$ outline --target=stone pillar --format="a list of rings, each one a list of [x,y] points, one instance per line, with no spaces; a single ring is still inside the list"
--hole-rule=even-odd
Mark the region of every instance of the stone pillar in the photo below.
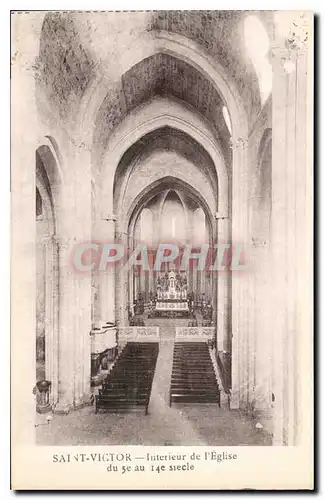
[[[90,385],[91,359],[91,340],[90,336],[91,326],[91,271],[76,272],[74,277],[76,300],[76,308],[74,336],[75,362],[74,373],[75,371],[74,407],[79,408],[90,403],[91,390]],[[82,142],[82,136],[77,139],[75,138],[69,148],[71,158],[70,163],[74,165],[75,219],[74,231],[76,236],[76,244],[91,241],[92,211],[91,184],[91,148],[84,142]]]
[[[272,366],[271,362],[272,352],[271,346],[273,334],[273,330],[271,312],[271,291],[273,284],[269,278],[271,275],[271,269],[269,259],[269,241],[260,240],[254,239],[253,250],[253,296],[251,302],[252,309],[251,314],[251,345],[254,345],[254,359],[251,368],[251,376],[254,381],[254,408],[260,414],[266,417],[270,416],[271,410],[271,380]]]
[[[128,270],[128,293],[127,295],[128,299],[128,303],[129,309],[131,314],[134,314],[135,289],[134,271],[133,266],[132,268]],[[133,250],[133,238],[129,236],[128,237],[128,250],[129,256],[132,252]]]
[[[91,168],[89,149],[81,145],[77,146],[78,140],[70,138],[67,142],[64,152],[64,161],[69,167],[65,172],[64,179],[57,194],[58,200],[57,226],[59,257],[59,329],[58,342],[59,346],[58,377],[58,400],[53,411],[57,413],[67,413],[74,408],[78,408],[90,402],[90,364],[91,360],[90,343],[91,317],[91,275],[89,271],[82,271],[74,265],[73,256],[77,245],[91,240],[91,180],[89,175]],[[82,182],[80,182],[80,169],[82,173]]]
[[[188,210],[187,215],[186,237],[186,245],[192,245],[193,243],[193,214],[192,210]],[[194,288],[193,281],[192,265],[190,264],[188,272],[188,292],[192,292]]]
[[[114,324],[116,323],[115,310],[115,264],[108,264],[105,271],[99,271],[100,273],[99,281],[100,285],[99,293],[100,297],[100,314],[102,322],[108,322]],[[105,215],[96,223],[99,230],[100,237],[99,239],[100,243],[115,243],[115,230],[116,216],[112,214]]]
[[[149,285],[148,296],[148,302],[150,302],[150,293],[154,293],[155,288],[154,281],[153,272],[154,274],[153,268],[154,264],[152,256],[152,247],[148,247],[149,268],[149,272],[148,270],[149,276],[148,281]]]
[[[13,439],[17,439],[22,446],[35,445],[35,398],[33,391],[36,380],[36,303],[35,206],[35,152],[38,146],[39,128],[37,107],[35,101],[35,59],[39,51],[39,36],[44,14],[36,11],[27,13],[13,13],[11,17],[12,62],[11,69],[11,91],[13,97],[11,111],[11,192],[12,199],[11,214],[11,235],[13,243],[11,249],[11,295],[12,299],[11,322],[11,339],[12,345],[11,360],[13,368],[11,382],[13,387],[19,387],[19,391],[12,391],[12,407],[16,409],[12,414],[12,425]],[[23,343],[24,353],[23,357],[19,348]]]
[[[229,316],[229,270],[227,265],[224,270],[217,271],[217,347],[219,351],[230,352],[231,346],[231,341],[229,337],[229,322],[228,324]],[[217,230],[217,242],[220,244],[229,244],[229,220],[227,216],[222,214],[216,214]]]
[[[60,414],[67,414],[73,409],[74,401],[74,359],[75,355],[74,342],[74,319],[77,312],[75,307],[76,301],[75,295],[73,270],[70,261],[75,241],[68,236],[59,236],[58,241],[59,279],[59,343],[58,350],[59,354],[58,359],[58,400],[54,408],[54,412]]]
[[[155,206],[151,208],[153,217],[153,223],[152,240],[152,244],[153,256],[155,257],[158,246],[160,242],[160,213],[157,207],[158,206]],[[154,294],[156,291],[156,284],[157,274],[154,270],[154,262],[152,262],[153,271],[152,276],[153,274],[153,288]]]
[[[230,404],[233,409],[246,406],[247,402],[248,389],[249,381],[248,376],[249,354],[249,328],[248,305],[248,281],[245,271],[231,270],[232,284],[232,391]],[[234,248],[239,244],[243,251],[247,252],[248,232],[248,184],[247,139],[240,137],[233,142],[233,148],[232,215],[232,244]]]
[[[120,326],[124,326],[128,325],[128,292],[129,294],[128,283],[129,273],[125,266],[124,261],[118,263],[118,269],[117,273],[118,279],[116,279],[116,292],[118,299],[117,303],[118,305],[118,309],[116,312],[117,321]],[[124,232],[118,232],[116,238],[116,242],[121,245],[122,245],[126,253],[128,249],[128,235]],[[128,259],[128,256],[125,260],[125,264]]]
[[[58,287],[57,281],[58,277],[57,272],[57,261],[58,255],[56,238],[53,236],[48,236],[44,239],[45,245],[45,271],[46,275],[45,288],[45,379],[51,382],[50,393],[50,405],[57,403],[58,391],[58,316],[57,301]]]
[[[307,76],[311,47],[309,40],[311,36],[311,21],[307,13],[298,17],[298,13],[292,12],[291,29],[286,33],[286,37],[278,38],[273,47],[273,120],[274,126],[272,144],[272,195],[273,201],[271,223],[271,262],[273,291],[272,310],[274,340],[273,351],[274,434],[273,443],[279,445],[293,445],[298,442],[297,423],[302,427],[306,422],[298,422],[298,407],[303,406],[303,413],[312,413],[312,403],[307,409],[304,397],[311,392],[312,383],[311,372],[312,348],[311,323],[303,324],[301,319],[308,308],[313,308],[308,290],[311,286],[310,280],[311,273],[307,276],[303,271],[310,269],[312,237],[312,221],[308,218],[312,200],[312,190],[309,182],[312,169],[312,162],[308,155],[312,147],[312,139],[308,134],[308,129],[311,125],[312,113],[312,100],[310,96],[311,80]]]

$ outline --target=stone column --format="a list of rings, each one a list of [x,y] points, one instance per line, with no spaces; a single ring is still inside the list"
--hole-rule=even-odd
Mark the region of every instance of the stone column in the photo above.
[[[148,270],[149,275],[148,284],[149,282],[148,298],[148,302],[150,302],[150,294],[151,292],[154,293],[155,286],[154,285],[154,280],[153,273],[154,273],[153,269],[154,263],[152,257],[152,246],[149,246],[148,248],[149,268],[149,272]]]
[[[74,282],[76,298],[76,311],[74,325],[74,340],[75,360],[74,367],[75,377],[74,400],[74,407],[79,408],[90,403],[91,390],[90,385],[91,357],[91,340],[90,336],[91,326],[91,271],[79,272],[75,271]],[[91,240],[91,227],[92,209],[91,186],[91,148],[82,140],[82,136],[74,138],[69,147],[70,164],[70,168],[74,167],[75,222],[73,228],[76,239],[76,244],[87,242]]]
[[[128,323],[128,280],[129,275],[128,271],[125,266],[124,261],[118,263],[118,280],[116,280],[116,294],[118,294],[118,311],[116,311],[116,316],[120,326],[126,326]],[[116,237],[116,242],[123,246],[126,255],[128,247],[128,235],[124,232],[119,232]],[[129,259],[127,258],[125,261]]]
[[[58,239],[59,280],[59,345],[58,350],[59,354],[58,359],[58,400],[54,408],[54,412],[60,414],[67,414],[73,409],[74,401],[74,359],[75,355],[74,344],[74,319],[77,312],[75,308],[75,295],[73,270],[70,261],[75,241],[70,236],[60,236]]]
[[[89,271],[82,271],[74,265],[73,256],[77,245],[91,240],[91,185],[89,173],[91,167],[89,150],[82,146],[76,138],[69,138],[64,149],[64,162],[68,167],[65,172],[64,179],[57,193],[57,226],[59,257],[59,330],[58,341],[59,345],[58,378],[58,400],[53,411],[63,414],[90,402],[90,341],[91,319],[91,275]],[[80,183],[80,169],[83,177]]]
[[[271,306],[271,291],[273,284],[269,278],[271,275],[271,269],[269,259],[269,241],[255,238],[253,245],[253,296],[251,302],[251,345],[254,345],[254,359],[251,365],[251,378],[254,379],[254,409],[257,410],[259,415],[263,415],[267,418],[270,417],[271,409],[271,387],[272,363],[271,359],[272,353],[271,345],[274,332],[273,333]]]
[[[11,90],[13,97],[11,111],[11,188],[12,202],[11,223],[12,235],[11,260],[12,264],[11,275],[11,294],[12,298],[11,323],[11,337],[12,347],[11,360],[13,368],[11,382],[13,387],[19,387],[19,391],[12,391],[12,405],[15,409],[12,415],[12,435],[24,446],[35,443],[35,430],[34,426],[36,405],[33,390],[36,380],[36,281],[35,228],[35,152],[38,146],[39,128],[37,107],[35,101],[35,59],[39,51],[39,36],[44,15],[39,12],[29,12],[27,13],[15,13],[11,15],[12,41]],[[18,348],[23,344],[24,356]]]
[[[307,156],[312,147],[312,139],[308,134],[312,116],[312,100],[309,92],[312,87],[312,81],[306,77],[309,69],[311,25],[310,14],[301,14],[292,12],[291,29],[286,32],[286,38],[278,38],[273,47],[273,120],[272,161],[272,196],[273,200],[271,224],[271,262],[273,291],[272,310],[274,341],[273,349],[274,445],[293,445],[298,442],[297,425],[305,426],[305,422],[298,422],[298,418],[308,418],[299,414],[298,406],[305,408],[305,399],[311,391],[312,381],[311,373],[312,348],[311,323],[304,324],[301,320],[305,311],[312,307],[311,297],[308,293],[311,273],[307,276],[303,271],[310,269],[312,236],[312,221],[308,218],[312,200],[312,192],[309,182],[312,169],[312,160]],[[312,403],[306,411],[301,412],[312,414]]]
[[[92,383],[96,384],[102,381],[103,374],[101,373],[100,364],[106,357],[108,350],[110,351],[116,347],[116,337],[115,296],[115,288],[118,282],[115,279],[115,263],[107,263],[104,270],[96,269],[96,273],[98,273],[99,293],[99,307],[100,311],[96,315],[101,319],[92,325],[91,336],[91,379]],[[99,258],[97,263],[99,268],[101,257],[105,244],[111,244],[115,243],[115,225],[116,217],[112,214],[110,215],[102,216],[96,220],[94,228],[94,236],[93,241],[100,246]]]
[[[160,214],[158,209],[155,205],[155,207],[152,207],[153,221],[152,247],[154,256],[156,255],[156,253],[158,246],[160,242]],[[157,274],[154,270],[154,263],[152,263],[153,269],[153,291],[156,292],[156,284]]]
[[[229,336],[229,322],[228,324],[229,316],[229,270],[227,265],[224,270],[217,271],[217,348],[221,351],[230,352],[231,344]],[[229,218],[225,215],[216,213],[217,233],[217,242],[221,244],[229,244]]]
[[[48,236],[44,239],[45,247],[45,271],[46,275],[45,288],[45,379],[51,382],[50,397],[50,405],[57,403],[58,391],[58,324],[57,295],[58,291],[57,282],[57,244],[55,236]]]
[[[232,284],[232,381],[231,408],[245,407],[247,403],[248,388],[249,342],[248,291],[248,281],[245,271],[231,270]],[[232,217],[232,244],[235,248],[238,244],[244,252],[247,250],[248,234],[248,176],[247,147],[248,143],[246,138],[239,137],[233,144],[233,148]]]
[[[108,264],[105,271],[99,271],[100,275],[99,279],[100,285],[99,293],[100,297],[100,302],[101,320],[104,322],[116,323],[115,310],[115,264]],[[116,216],[113,214],[108,214],[103,216],[97,223],[100,235],[100,243],[115,243],[115,230]]]
[[[193,212],[190,210],[188,210],[187,221],[186,242],[186,244],[191,245],[193,244]],[[192,262],[189,267],[188,282],[188,292],[192,292],[196,290],[195,289],[193,271]]]
[[[132,268],[128,270],[128,293],[127,293],[129,308],[131,314],[134,314],[135,289],[134,282],[134,273],[133,266]],[[132,253],[133,249],[133,238],[129,236],[128,237],[128,247],[127,247],[129,256]]]

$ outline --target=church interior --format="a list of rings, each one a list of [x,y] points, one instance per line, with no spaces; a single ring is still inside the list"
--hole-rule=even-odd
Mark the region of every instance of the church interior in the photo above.
[[[21,233],[17,250],[28,252],[31,264],[22,270],[21,287],[29,285],[27,296],[33,301],[27,324],[33,326],[34,404],[38,444],[158,444],[290,445],[298,443],[302,419],[299,402],[308,388],[298,376],[309,318],[302,306],[310,264],[304,244],[309,215],[306,207],[311,185],[305,168],[308,156],[306,122],[309,115],[307,74],[309,61],[310,22],[305,13],[258,11],[32,12],[18,16],[12,26],[20,60],[11,67],[19,93],[26,96],[13,138],[19,162],[25,162],[20,182],[23,201],[16,210],[29,213],[34,229],[34,254],[30,250],[30,236],[17,221],[16,231]],[[212,247],[223,242],[243,248],[247,266],[245,270],[200,270],[194,260],[187,270],[180,270],[176,260],[165,263],[161,270],[109,266],[103,271],[78,272],[70,262],[75,246],[87,242],[119,243],[130,253],[143,241],[153,255],[160,243]]]

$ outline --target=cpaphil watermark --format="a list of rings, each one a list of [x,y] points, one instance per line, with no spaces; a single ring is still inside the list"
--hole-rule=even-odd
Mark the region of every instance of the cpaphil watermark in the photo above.
[[[128,270],[140,267],[142,271],[150,271],[159,272],[164,270],[169,265],[180,271],[187,271],[195,265],[197,270],[203,272],[240,271],[246,271],[248,267],[246,255],[241,244],[219,243],[211,246],[207,244],[195,246],[189,244],[181,246],[173,243],[160,243],[153,250],[145,243],[139,243],[131,252],[123,244],[113,243],[86,242],[75,245],[72,255],[72,263],[75,271],[84,273],[89,271],[104,272],[111,266],[123,266]]]

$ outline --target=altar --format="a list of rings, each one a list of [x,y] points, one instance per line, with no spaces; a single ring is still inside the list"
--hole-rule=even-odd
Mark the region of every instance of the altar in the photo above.
[[[156,284],[156,293],[154,302],[152,305],[153,315],[160,316],[164,316],[189,315],[190,311],[189,308],[188,291],[187,278],[185,273],[182,273],[173,271],[169,271],[158,277]]]

